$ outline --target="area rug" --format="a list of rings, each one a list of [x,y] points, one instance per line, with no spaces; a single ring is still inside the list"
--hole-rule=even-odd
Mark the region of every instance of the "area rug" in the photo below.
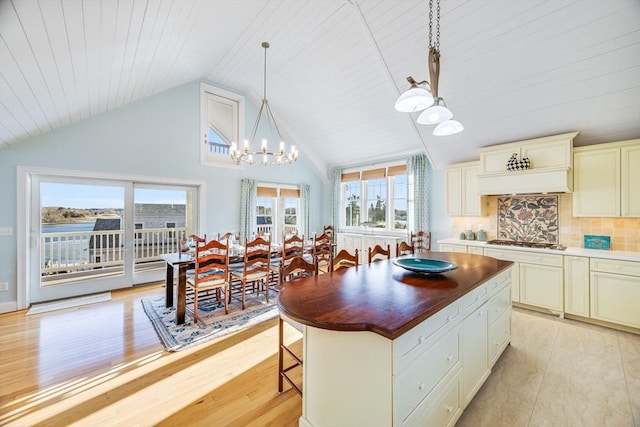
[[[200,306],[198,313],[198,323],[194,324],[190,305],[187,311],[184,324],[176,325],[176,307],[165,307],[165,296],[142,299],[143,308],[154,327],[160,340],[167,351],[178,351],[245,329],[276,317],[279,312],[276,304],[277,292],[271,290],[269,304],[265,302],[264,292],[257,294],[246,294],[245,310],[241,310],[241,300],[234,296],[229,306],[229,314],[225,315],[223,303],[208,304]]]

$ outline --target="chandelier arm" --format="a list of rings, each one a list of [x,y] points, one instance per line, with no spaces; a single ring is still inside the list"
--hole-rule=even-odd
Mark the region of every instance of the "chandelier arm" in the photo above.
[[[265,101],[266,107],[267,117],[269,121],[271,126],[275,129],[280,139],[280,141],[281,141],[285,140],[283,139],[280,131],[274,116],[267,101]]]

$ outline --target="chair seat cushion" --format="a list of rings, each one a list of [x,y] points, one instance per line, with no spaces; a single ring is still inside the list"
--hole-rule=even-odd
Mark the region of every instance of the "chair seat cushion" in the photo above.
[[[269,273],[264,271],[254,272],[250,272],[252,271],[247,272],[246,277],[244,274],[244,270],[237,270],[232,272],[232,276],[234,276],[242,280],[243,279],[246,281],[252,281],[267,278],[268,274]]]

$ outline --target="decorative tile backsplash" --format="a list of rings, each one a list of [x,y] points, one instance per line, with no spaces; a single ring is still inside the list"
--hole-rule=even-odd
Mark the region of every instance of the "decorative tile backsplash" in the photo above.
[[[553,195],[498,197],[498,209],[497,213],[498,225],[498,238],[518,241],[558,243],[559,224],[558,219],[558,195]]]

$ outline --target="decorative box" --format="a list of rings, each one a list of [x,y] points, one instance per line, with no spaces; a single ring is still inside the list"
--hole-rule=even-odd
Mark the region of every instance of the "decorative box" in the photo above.
[[[584,235],[584,243],[583,245],[585,249],[597,249],[610,250],[610,236],[588,235]]]

